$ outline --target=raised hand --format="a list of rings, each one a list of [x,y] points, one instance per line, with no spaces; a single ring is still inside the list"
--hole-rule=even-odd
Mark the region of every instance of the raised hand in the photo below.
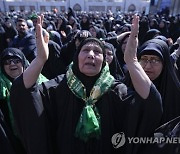
[[[46,61],[48,59],[49,53],[48,43],[49,39],[49,33],[42,29],[43,17],[43,15],[40,16],[38,16],[36,28],[36,36],[37,54],[36,58],[32,61],[30,65],[25,71],[23,74],[23,79],[25,87],[28,88],[32,87],[36,82]]]
[[[124,59],[127,65],[128,70],[130,74],[130,75],[134,88],[139,95],[143,98],[145,99],[148,97],[150,90],[151,81],[150,80],[139,63],[137,57],[138,36],[139,28],[139,17],[136,15],[134,15],[132,22],[131,31],[126,47],[124,55]]]
[[[139,25],[139,17],[136,15],[134,15],[132,22],[131,28],[131,32],[127,43],[124,55],[124,59],[126,63],[130,62],[137,61],[137,54],[136,56],[137,52],[138,41]]]
[[[49,35],[47,31],[42,28],[43,20],[44,16],[42,15],[40,16],[38,16],[36,28],[36,36],[37,52],[37,57],[39,62],[45,63],[45,62],[48,58],[49,54],[48,43],[49,39]]]

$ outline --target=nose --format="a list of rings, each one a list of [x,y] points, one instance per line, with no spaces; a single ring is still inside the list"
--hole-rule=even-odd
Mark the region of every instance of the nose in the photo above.
[[[150,62],[148,60],[146,64],[144,67],[144,68],[148,69],[152,67]]]
[[[15,63],[12,59],[10,62],[10,65],[15,65]]]
[[[92,50],[91,49],[88,53],[88,58],[94,58],[94,51]]]

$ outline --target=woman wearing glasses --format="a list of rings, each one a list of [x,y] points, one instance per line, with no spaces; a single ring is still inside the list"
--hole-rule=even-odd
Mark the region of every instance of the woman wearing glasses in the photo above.
[[[156,135],[162,134],[161,135],[161,137],[179,137],[180,133],[180,127],[179,120],[180,118],[175,118],[179,116],[180,116],[180,83],[178,79],[174,70],[174,66],[172,64],[171,57],[170,59],[169,49],[167,45],[164,41],[157,39],[152,39],[143,44],[139,51],[138,57],[139,61],[139,62],[148,76],[155,85],[159,92],[160,92],[162,99],[163,111],[163,115],[161,121],[162,126],[157,129],[156,131]],[[165,144],[160,146],[158,149],[153,149],[153,152],[149,150],[150,153],[156,152],[157,153],[162,154],[160,153],[176,154],[180,152],[180,147],[178,147],[178,144]]]
[[[25,153],[25,151],[18,137],[17,132],[14,125],[14,120],[9,100],[10,93],[10,89],[12,84],[12,81],[17,77],[22,74],[25,69],[27,68],[28,64],[26,58],[25,58],[23,53],[18,49],[14,48],[7,48],[1,53],[1,57],[0,63],[1,61],[1,65],[0,75],[1,73],[0,80],[0,99],[1,125],[1,130],[2,128],[5,134],[6,134],[3,141],[2,140],[3,150],[0,148],[4,153]],[[4,143],[8,143],[7,147]],[[3,138],[1,135],[1,139]]]
[[[18,133],[15,127],[14,122],[14,118],[11,107],[10,102],[10,91],[13,80],[22,74],[29,65],[29,64],[23,53],[19,49],[15,48],[7,48],[1,53],[0,58],[0,67],[1,65],[0,74],[0,141],[0,145],[2,145],[3,149],[0,148],[1,153],[14,154],[22,154],[26,153],[19,139]],[[42,76],[40,76],[39,81],[48,81]],[[4,137],[2,132],[2,135],[1,133],[1,129],[4,133]]]
[[[172,64],[169,52],[169,49],[167,45],[164,41],[157,39],[153,39],[148,41],[140,48],[138,56],[139,60],[139,61],[144,70],[153,83],[154,83],[161,94],[162,98],[164,113],[164,115],[162,119],[162,123],[168,122],[170,120],[180,115],[180,106],[179,102],[180,98],[179,93],[180,95],[180,83],[177,77]]]

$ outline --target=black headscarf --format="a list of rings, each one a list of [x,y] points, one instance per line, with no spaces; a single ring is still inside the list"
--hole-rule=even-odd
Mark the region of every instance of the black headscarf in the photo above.
[[[103,62],[101,70],[103,69],[106,64],[105,53],[105,51],[103,43],[99,40],[95,38],[91,38],[93,37],[89,38],[88,38],[82,41],[79,46],[74,56],[73,60],[73,64],[72,68],[73,72],[77,78],[81,81],[86,88],[87,96],[89,96],[91,90],[97,79],[99,78],[101,71],[97,75],[93,76],[86,76],[85,74],[81,73],[79,69],[78,56],[82,47],[86,44],[90,42],[93,42],[97,44],[102,48],[103,52]]]
[[[89,28],[94,28],[96,32],[96,38],[100,39],[104,39],[105,38],[105,34],[103,30],[100,28],[96,26],[98,25],[92,25],[88,28],[91,29]]]
[[[126,62],[125,64],[124,58],[124,54],[122,50],[122,46],[124,41],[129,37],[130,33],[128,33],[125,35],[124,36],[120,41],[118,41],[117,51],[116,49],[116,55],[119,63],[125,75],[127,73]]]
[[[113,55],[113,59],[111,63],[109,65],[109,69],[112,76],[114,76],[115,79],[120,80],[124,77],[124,74],[121,68],[117,58],[116,55],[116,51],[113,45],[107,42],[105,42],[105,50],[106,48],[112,51]]]
[[[11,81],[15,80],[12,78],[5,72],[4,67],[4,61],[8,59],[15,58],[19,58],[21,60],[24,71],[28,66],[29,64],[27,59],[25,57],[22,51],[16,48],[6,48],[6,50],[5,48],[1,54],[0,58],[0,62],[1,68],[3,74]]]
[[[180,102],[179,104],[180,96],[180,83],[178,79],[174,70],[174,68],[171,61],[170,56],[168,45],[163,41],[158,39],[153,39],[146,42],[141,47],[138,54],[138,58],[145,54],[157,55],[158,56],[162,59],[163,59],[163,69],[159,77],[155,80],[153,82],[156,86],[160,93],[162,98],[163,106],[164,113],[163,114],[162,121],[160,122],[164,123],[180,115]]]
[[[157,29],[151,29],[147,31],[144,35],[144,36],[142,40],[142,42],[139,42],[142,44],[149,40],[150,40],[159,35],[161,35],[161,32]]]

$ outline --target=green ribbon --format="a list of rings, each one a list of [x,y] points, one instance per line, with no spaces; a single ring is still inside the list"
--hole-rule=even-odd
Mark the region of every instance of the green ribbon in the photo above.
[[[68,87],[69,87],[72,92],[79,98],[85,101],[85,105],[80,116],[75,132],[75,136],[86,142],[88,139],[93,138],[99,138],[101,134],[100,121],[100,116],[97,107],[95,106],[95,102],[97,102],[100,97],[106,92],[108,91],[114,81],[114,78],[111,74],[110,76],[109,67],[107,63],[105,67],[104,67],[99,78],[97,80],[90,93],[90,97],[86,97],[86,90],[84,86],[80,80],[75,76],[72,70],[72,65],[74,64],[71,64],[66,74]]]
[[[86,141],[90,138],[97,137],[95,138],[99,138],[100,134],[101,134],[100,127],[100,117],[99,117],[95,114],[99,112],[95,111],[94,113],[93,107],[89,105],[88,105],[84,107],[78,123],[76,128],[75,135],[75,136],[80,138],[82,140]]]

